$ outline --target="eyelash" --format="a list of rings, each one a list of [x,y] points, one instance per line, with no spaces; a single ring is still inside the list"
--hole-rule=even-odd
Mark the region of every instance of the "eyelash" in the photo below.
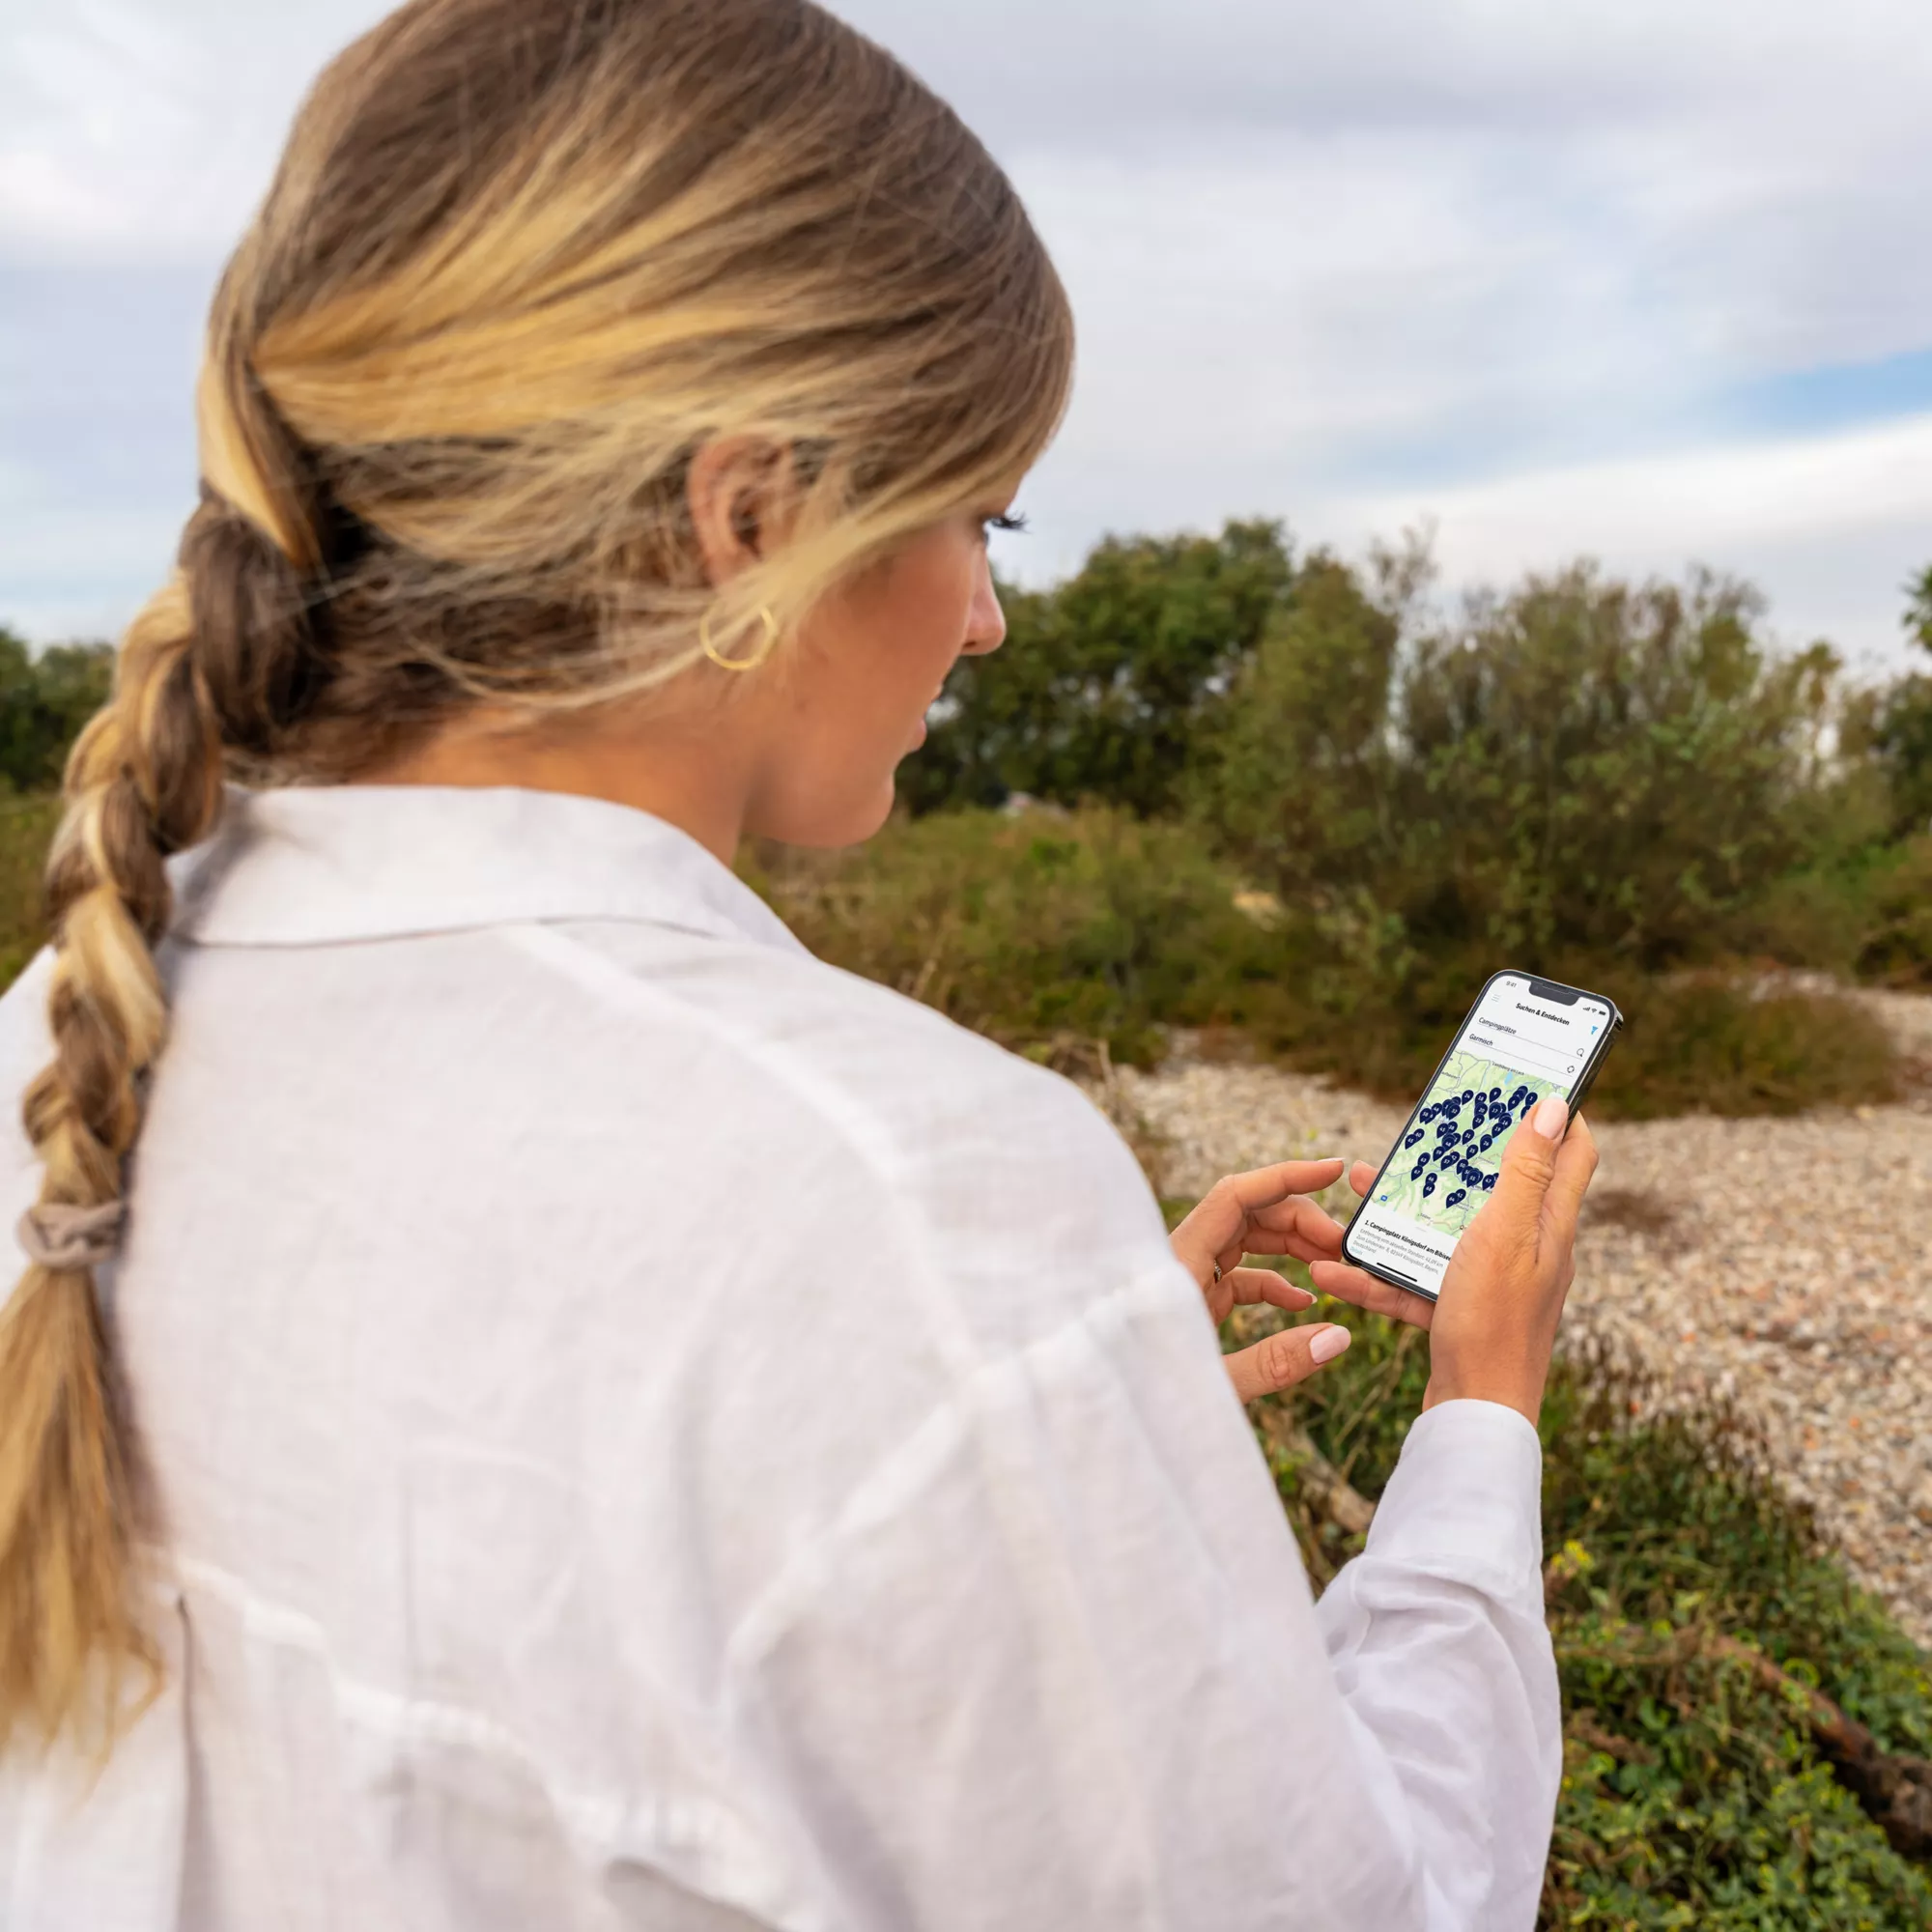
[[[1028,520],[1024,515],[999,514],[981,520],[985,530],[1016,533],[1025,531],[1028,527]]]

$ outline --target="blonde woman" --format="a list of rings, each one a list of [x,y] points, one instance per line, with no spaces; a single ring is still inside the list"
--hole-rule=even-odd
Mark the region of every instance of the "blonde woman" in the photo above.
[[[413,0],[325,73],[215,299],[200,398],[203,495],[170,581],[127,636],[114,697],[77,746],[49,879],[55,945],[0,1006],[0,1054],[26,1101],[0,1205],[23,1250],[0,1339],[0,1918],[20,1932],[431,1928],[1509,1928],[1532,1923],[1559,1762],[1554,1674],[1539,1607],[1536,1415],[1591,1154],[1586,1132],[1540,1118],[1463,1250],[1433,1325],[1433,1384],[1368,1544],[1316,1607],[1237,1399],[1300,1379],[1347,1338],[1315,1323],[1222,1363],[1212,1320],[1237,1299],[1305,1297],[1238,1263],[1252,1248],[1304,1255],[1327,1291],[1378,1309],[1395,1297],[1337,1263],[1337,1228],[1311,1201],[1342,1163],[1298,1161],[1224,1181],[1170,1242],[1132,1159],[1074,1090],[899,998],[811,960],[728,867],[747,833],[833,846],[870,835],[948,668],[1003,639],[983,546],[1061,416],[1072,359],[1065,298],[1009,183],[949,110],[878,48],[800,0]]]

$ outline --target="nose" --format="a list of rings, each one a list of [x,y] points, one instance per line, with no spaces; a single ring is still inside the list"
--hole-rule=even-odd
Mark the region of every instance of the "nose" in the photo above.
[[[1006,618],[994,584],[989,558],[982,553],[979,560],[973,597],[969,608],[962,654],[974,656],[988,654],[1000,648],[1007,635]]]

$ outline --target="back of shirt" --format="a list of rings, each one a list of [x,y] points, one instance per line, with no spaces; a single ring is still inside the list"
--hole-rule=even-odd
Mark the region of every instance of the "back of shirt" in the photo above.
[[[1491,1420],[1463,1468],[1495,1592],[1470,1658],[1414,1681],[1475,1765],[1469,1785],[1418,1814],[1334,1666],[1197,1294],[1125,1149],[1065,1084],[803,954],[768,913],[706,856],[654,820],[531,795],[291,794],[237,805],[168,961],[175,1017],[131,1175],[128,1234],[105,1276],[149,1515],[143,1526],[173,1669],[107,1783],[66,1821],[44,1777],[14,1802],[17,1901],[6,1923],[227,1928],[1478,1924],[1431,1873],[1446,1830],[1488,1841],[1465,1889],[1495,1900],[1534,1862],[1490,1813],[1546,1780],[1521,1443]],[[45,1055],[39,972],[0,1002],[0,1080],[22,1084]],[[14,1146],[0,1205],[10,1224],[37,1178]]]

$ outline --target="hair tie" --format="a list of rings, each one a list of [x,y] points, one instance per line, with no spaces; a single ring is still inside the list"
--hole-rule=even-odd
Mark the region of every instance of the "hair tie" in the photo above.
[[[26,1209],[16,1225],[16,1239],[30,1261],[52,1271],[88,1271],[115,1257],[126,1213],[126,1202],[114,1201],[91,1207],[63,1204],[43,1204]]]

